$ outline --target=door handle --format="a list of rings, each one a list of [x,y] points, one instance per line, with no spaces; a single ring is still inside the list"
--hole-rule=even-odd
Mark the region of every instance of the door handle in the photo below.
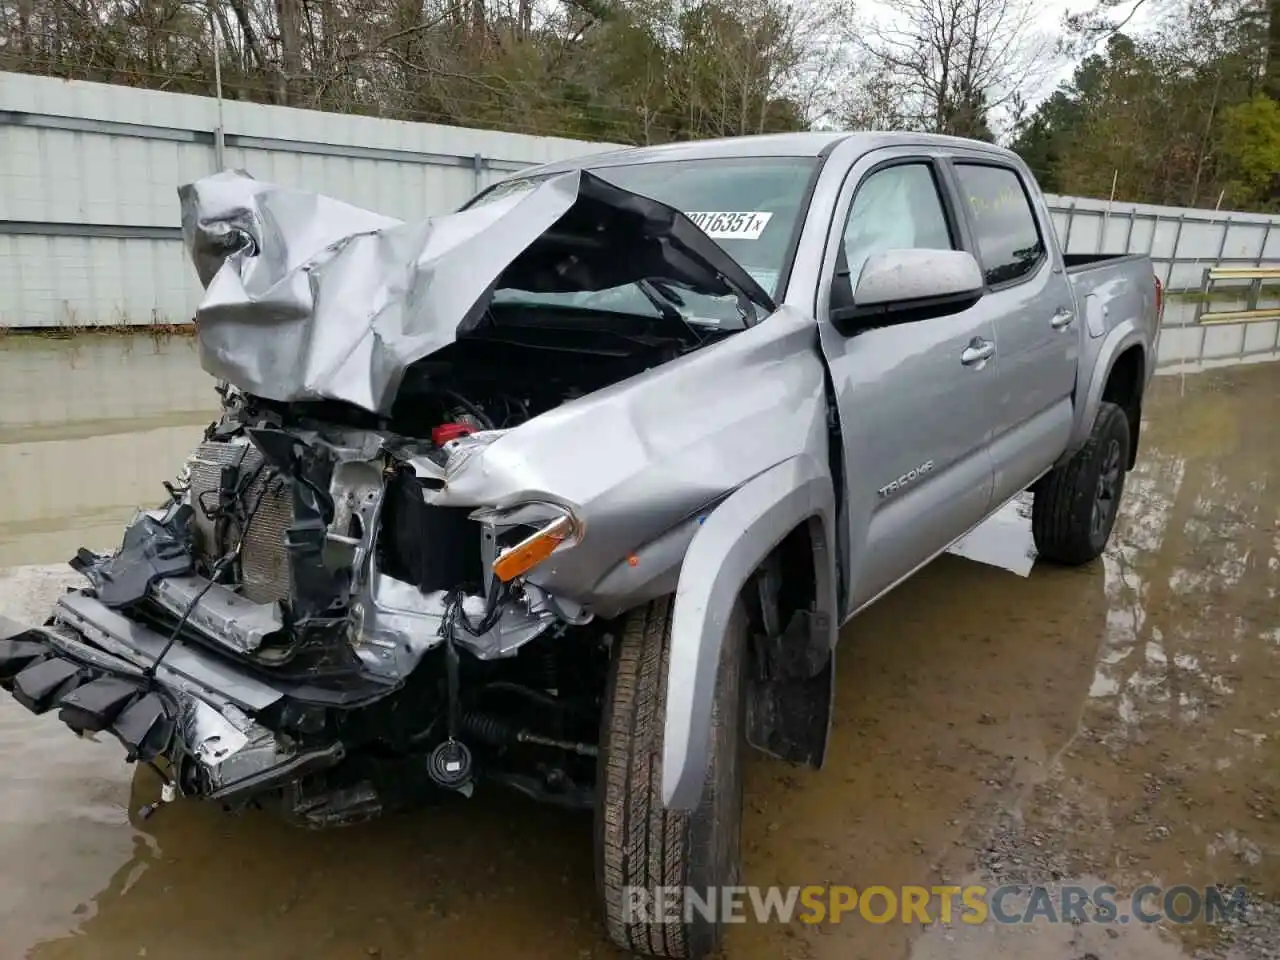
[[[1074,312],[1064,308],[1060,308],[1053,316],[1050,322],[1052,327],[1057,330],[1063,329],[1069,326],[1074,320]]]
[[[995,345],[992,341],[984,340],[980,338],[974,338],[966,349],[961,353],[961,361],[963,365],[970,366],[980,364],[991,358],[995,353]]]

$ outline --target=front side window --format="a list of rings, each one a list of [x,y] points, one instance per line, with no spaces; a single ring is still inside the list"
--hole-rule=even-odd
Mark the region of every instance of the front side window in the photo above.
[[[920,162],[890,166],[871,174],[858,188],[845,226],[843,246],[851,280],[854,286],[868,257],[874,254],[896,249],[953,249],[953,240],[931,164]]]
[[[979,255],[987,284],[994,285],[1014,281],[1030,275],[1045,254],[1045,247],[1027,194],[1017,173],[1009,168],[990,165],[957,163],[956,171],[974,226]]]

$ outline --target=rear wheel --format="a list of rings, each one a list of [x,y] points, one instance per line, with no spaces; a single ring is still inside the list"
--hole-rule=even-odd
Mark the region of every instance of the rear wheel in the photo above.
[[[714,700],[709,761],[701,802],[693,812],[664,810],[661,791],[665,691],[669,660],[672,599],[667,596],[629,613],[611,662],[602,721],[597,798],[595,858],[598,890],[610,939],[625,949],[656,957],[702,958],[719,944],[721,929],[716,904],[720,888],[735,884],[739,876],[743,789],[746,616],[739,602],[727,625]],[[685,894],[692,889],[702,901],[688,901]]]
[[[1128,418],[1121,406],[1103,401],[1087,442],[1072,458],[1046,475],[1035,488],[1032,521],[1033,538],[1039,555],[1049,561],[1066,565],[1080,565],[1096,559],[1105,549],[1116,521],[1123,492],[1131,442]]]

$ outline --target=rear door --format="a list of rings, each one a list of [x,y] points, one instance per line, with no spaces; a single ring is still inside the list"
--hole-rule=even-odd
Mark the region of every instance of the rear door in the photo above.
[[[997,354],[993,365],[999,387],[992,420],[991,454],[994,466],[993,506],[1003,503],[1031,484],[1066,446],[1073,424],[1072,400],[1079,349],[1079,326],[1085,320],[1075,316],[1072,294],[1057,247],[1044,232],[1051,227],[1036,187],[1020,168],[993,155],[955,156],[950,163],[970,234],[970,248],[982,266],[989,291],[984,298],[986,314],[994,319]]]
[[[830,291],[847,263],[849,282],[855,285],[864,261],[873,253],[902,248],[960,249],[962,241],[957,211],[944,188],[940,159],[905,147],[867,154],[854,164],[842,186],[827,243],[816,307],[822,345],[837,396],[845,462],[848,586],[851,612],[869,602],[944,549],[982,519],[990,502],[993,475],[986,443],[995,403],[995,375],[990,361],[973,361],[974,348],[992,344],[996,332],[982,304],[950,315],[845,335],[830,322]]]

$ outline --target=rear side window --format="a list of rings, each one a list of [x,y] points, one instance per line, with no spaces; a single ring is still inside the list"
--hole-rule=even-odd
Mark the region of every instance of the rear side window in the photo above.
[[[957,163],[957,175],[970,212],[986,282],[990,285],[1006,283],[1029,276],[1046,252],[1028,196],[1017,173],[1008,168],[986,165]]]

